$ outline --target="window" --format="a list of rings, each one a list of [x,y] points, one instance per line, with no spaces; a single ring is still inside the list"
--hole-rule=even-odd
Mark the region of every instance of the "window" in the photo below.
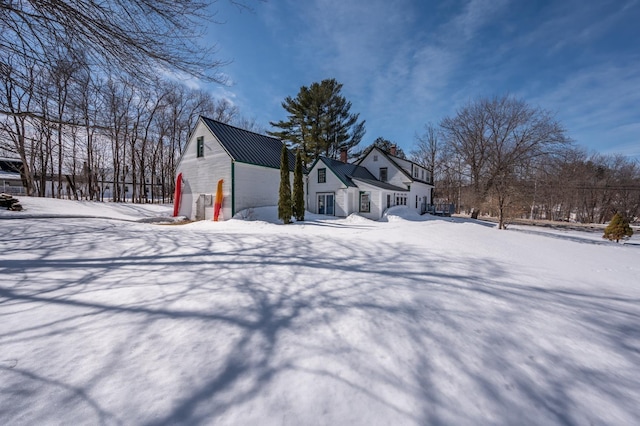
[[[373,161],[376,162],[378,161],[378,155],[374,155],[373,157]]]
[[[399,193],[401,194],[396,194],[395,199],[396,206],[397,205],[407,205],[407,195],[403,193]]]
[[[204,155],[204,136],[203,138],[202,136],[197,138],[197,157],[203,157]]]
[[[418,195],[416,195],[415,200],[415,207],[417,210],[418,206]]]
[[[419,178],[419,169],[416,167],[414,167],[414,178]]]
[[[424,182],[425,178],[425,171],[423,168],[422,173],[422,179]]]
[[[318,171],[318,183],[326,183],[326,168],[319,168]]]
[[[370,212],[370,194],[366,192],[360,192],[360,212]]]
[[[385,167],[381,167],[379,170],[379,180],[383,182],[386,182],[388,179],[388,169]]]

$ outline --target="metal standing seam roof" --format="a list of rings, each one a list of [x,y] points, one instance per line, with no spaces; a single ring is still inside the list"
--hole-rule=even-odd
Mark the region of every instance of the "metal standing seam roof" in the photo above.
[[[402,188],[376,179],[370,171],[364,167],[359,165],[346,163],[325,157],[319,157],[327,167],[331,169],[334,174],[346,185],[352,187],[357,187],[358,185],[353,182],[354,179],[373,186],[383,189],[401,192],[406,192],[407,188]]]
[[[380,181],[376,179],[373,180],[354,177],[352,179],[360,181],[366,184],[380,188],[380,189],[389,190],[396,192],[409,192],[409,189],[400,187],[384,182]]]
[[[279,169],[280,165],[281,152],[283,144],[279,139],[242,129],[201,116],[204,123],[217,138],[232,158],[233,160],[244,163]],[[288,149],[289,170],[293,172],[295,165],[295,155]]]
[[[0,171],[8,173],[16,173],[20,174],[20,170],[23,165],[20,159],[9,158],[5,157],[0,157]]]

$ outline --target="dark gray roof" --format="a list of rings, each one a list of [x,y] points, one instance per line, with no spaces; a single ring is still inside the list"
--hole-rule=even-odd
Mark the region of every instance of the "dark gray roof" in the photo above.
[[[232,158],[234,161],[279,169],[281,153],[283,143],[279,139],[242,129],[201,116],[202,120],[211,131],[217,138]],[[289,150],[288,152],[290,172],[294,170],[295,162],[295,155]]]
[[[19,159],[15,159],[3,157],[0,157],[0,170],[4,172],[20,173],[20,169],[22,168],[22,161]]]
[[[407,189],[395,186],[377,179],[365,167],[354,164],[343,163],[343,162],[325,157],[318,157],[345,185],[352,187],[357,187],[357,184],[353,182],[353,179],[384,189],[396,191],[407,191]]]
[[[354,177],[352,178],[357,180],[376,187],[387,190],[391,190],[397,192],[408,192],[409,190],[405,188],[399,187],[391,184],[387,182],[383,182],[379,180],[375,179],[373,180]]]
[[[335,175],[346,185],[352,187],[358,186],[351,180],[351,177],[358,177],[362,179],[371,179],[375,180],[375,177],[364,167],[353,164],[344,163],[340,161],[328,158],[329,157],[320,156],[317,161],[321,161],[330,168]]]

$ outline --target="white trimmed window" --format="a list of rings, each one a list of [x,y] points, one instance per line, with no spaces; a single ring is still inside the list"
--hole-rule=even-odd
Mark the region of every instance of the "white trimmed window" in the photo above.
[[[360,192],[360,207],[359,211],[362,212],[366,212],[366,213],[370,212],[370,193],[368,192]]]
[[[204,156],[204,137],[202,136],[197,138],[197,157],[199,158]]]
[[[326,168],[319,168],[318,171],[318,183],[326,183]]]

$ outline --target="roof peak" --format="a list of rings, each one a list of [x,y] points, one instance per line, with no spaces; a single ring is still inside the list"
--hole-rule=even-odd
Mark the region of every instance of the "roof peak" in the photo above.
[[[201,115],[200,116],[201,118],[215,123],[221,125],[245,132],[261,136],[262,137],[266,137],[277,140],[282,142],[281,140],[277,138],[270,135],[265,134],[242,128],[238,126],[227,123]]]
[[[233,161],[279,169],[280,165],[282,147],[286,145],[279,139],[247,130],[205,117],[201,115],[202,123],[214,136]],[[295,155],[287,148],[289,160],[289,169],[293,172],[295,164]]]

